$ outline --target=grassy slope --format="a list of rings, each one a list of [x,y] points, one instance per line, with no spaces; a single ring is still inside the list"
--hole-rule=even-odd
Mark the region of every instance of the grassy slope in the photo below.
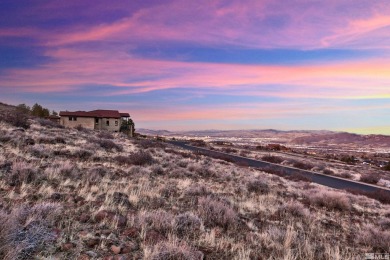
[[[199,259],[203,256],[207,259],[349,259],[362,256],[366,252],[390,252],[390,207],[362,196],[358,196],[303,182],[292,182],[273,175],[190,153],[177,148],[147,141],[131,140],[119,134],[112,136],[84,130],[54,128],[32,120],[31,128],[24,131],[15,131],[15,127],[0,121],[0,258],[29,258],[33,255],[44,256],[50,255],[63,259],[109,258],[117,254],[129,259]]]

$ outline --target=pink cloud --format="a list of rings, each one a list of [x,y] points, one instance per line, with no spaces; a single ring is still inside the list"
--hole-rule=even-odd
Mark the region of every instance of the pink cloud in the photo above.
[[[369,45],[364,41],[369,33],[375,33],[376,37],[386,39],[389,32],[388,29],[378,32],[377,29],[385,28],[389,23],[390,6],[384,1],[370,1],[363,7],[355,7],[355,1],[326,1],[313,4],[307,3],[303,4],[299,1],[277,2],[269,0],[267,1],[248,1],[244,3],[237,1],[233,1],[223,4],[219,1],[200,1],[192,2],[174,1],[161,5],[154,5],[136,10],[132,10],[131,6],[124,5],[123,9],[129,11],[129,16],[110,23],[98,24],[82,28],[78,26],[60,34],[51,34],[45,42],[50,46],[54,46],[94,41],[142,42],[147,41],[176,41],[189,42],[212,45],[233,45],[254,48],[292,48],[309,49],[327,47],[344,47],[351,43],[358,48],[375,48],[376,44],[373,42]],[[328,19],[331,13],[332,19]]]
[[[169,61],[135,58],[128,54],[122,53],[82,51],[67,49],[61,49],[54,51],[49,51],[45,54],[53,58],[55,62],[35,68],[23,69],[11,69],[0,76],[0,84],[5,87],[12,88],[18,92],[63,92],[76,89],[86,85],[106,85],[114,87],[103,95],[118,95],[139,93],[167,89],[194,89],[218,92],[222,90],[224,94],[268,96],[298,98],[344,98],[377,97],[389,95],[390,75],[390,62],[385,59],[377,59],[338,63],[330,63],[319,65],[303,65],[287,66],[222,64],[210,63]],[[271,89],[272,85],[280,86],[276,89]]]

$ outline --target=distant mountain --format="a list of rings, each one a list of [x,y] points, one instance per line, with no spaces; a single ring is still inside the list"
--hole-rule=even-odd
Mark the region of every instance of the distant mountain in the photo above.
[[[173,134],[175,134],[174,133],[167,130],[154,130],[141,128],[137,128],[136,131],[137,132],[141,134],[147,135],[151,135],[156,136],[156,135],[163,136],[169,136]]]
[[[362,135],[350,133],[342,132],[340,133],[316,134],[311,135],[307,136],[298,137],[292,140],[291,139],[291,143],[298,144],[319,144],[323,143],[332,144],[350,144],[352,143],[356,145],[367,146],[367,145],[371,146],[384,147],[390,147],[390,136],[382,135]]]

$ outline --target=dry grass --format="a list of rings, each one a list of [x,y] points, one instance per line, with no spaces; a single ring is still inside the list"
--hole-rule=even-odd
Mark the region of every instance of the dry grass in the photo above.
[[[388,248],[390,206],[366,197],[330,189],[306,182],[297,182],[287,179],[283,173],[277,176],[243,166],[237,166],[222,158],[214,158],[181,150],[163,143],[146,140],[131,140],[117,133],[96,132],[83,129],[61,129],[42,122],[30,120],[31,127],[22,131],[10,123],[0,122],[0,229],[0,259],[43,259],[51,257],[58,259],[103,259],[117,255],[126,259],[350,259],[361,258],[365,252],[385,252]]]

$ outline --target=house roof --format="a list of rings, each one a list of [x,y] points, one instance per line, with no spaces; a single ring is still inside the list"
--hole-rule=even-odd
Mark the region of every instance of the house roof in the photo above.
[[[120,113],[121,117],[130,117],[129,113]]]
[[[85,117],[89,117],[108,118],[116,118],[127,117],[131,116],[127,113],[120,113],[116,110],[94,110],[92,111],[78,111],[72,112],[66,111],[62,111],[58,114],[61,116],[68,116]]]

